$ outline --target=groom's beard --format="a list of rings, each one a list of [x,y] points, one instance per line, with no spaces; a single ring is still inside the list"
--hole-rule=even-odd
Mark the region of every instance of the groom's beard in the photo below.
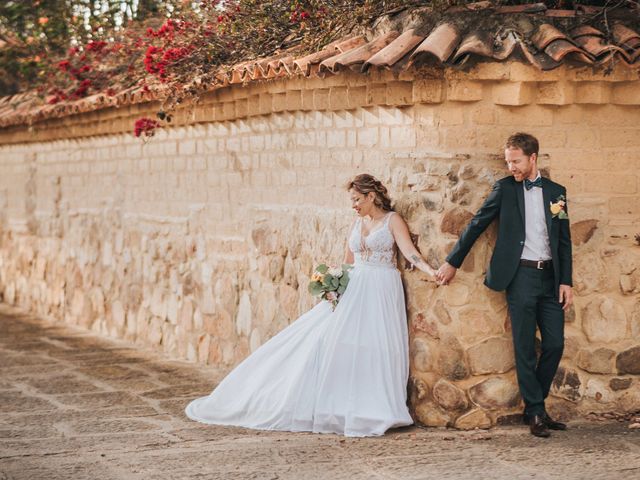
[[[522,182],[525,178],[529,178],[535,170],[532,168],[525,172],[520,171],[516,171],[510,172],[514,178],[517,182]]]

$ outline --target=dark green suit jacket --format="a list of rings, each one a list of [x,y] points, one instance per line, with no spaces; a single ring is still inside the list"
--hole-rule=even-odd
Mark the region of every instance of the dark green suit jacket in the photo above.
[[[495,218],[499,219],[497,240],[486,276],[485,285],[494,290],[499,291],[505,290],[513,279],[518,268],[525,241],[525,226],[524,195],[522,183],[510,176],[502,179],[495,183],[491,192],[481,207],[462,233],[458,241],[445,260],[454,267],[459,268],[476,240]],[[569,223],[568,219],[551,218],[550,203],[557,201],[560,195],[566,196],[566,188],[546,178],[542,178],[543,188],[544,207],[552,257],[556,288],[557,293],[559,284],[572,285],[572,250]]]

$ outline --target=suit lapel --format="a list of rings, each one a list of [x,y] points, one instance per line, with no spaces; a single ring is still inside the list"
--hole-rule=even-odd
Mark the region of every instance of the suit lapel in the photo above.
[[[544,205],[543,205],[547,227],[548,235],[551,236],[551,232],[552,220],[551,212],[549,207],[551,202],[551,195],[550,186],[548,183],[548,179],[542,177],[543,191],[543,201]]]

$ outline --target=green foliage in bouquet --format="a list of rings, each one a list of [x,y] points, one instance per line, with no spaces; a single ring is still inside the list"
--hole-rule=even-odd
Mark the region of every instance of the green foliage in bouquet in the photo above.
[[[340,267],[330,267],[325,264],[320,264],[314,271],[310,282],[308,286],[308,291],[314,296],[331,302],[334,308],[337,306],[340,298],[345,291],[349,282],[349,275],[352,265],[344,264]]]

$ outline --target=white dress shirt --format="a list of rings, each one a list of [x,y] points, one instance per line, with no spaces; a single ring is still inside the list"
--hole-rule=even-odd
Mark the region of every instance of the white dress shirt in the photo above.
[[[544,209],[545,208],[542,188],[534,187],[529,190],[526,189],[523,180],[522,185],[524,192],[525,218],[525,241],[523,250],[521,255],[521,259],[532,260],[536,261],[541,260],[551,260],[551,253]],[[541,177],[539,172],[536,178]]]

